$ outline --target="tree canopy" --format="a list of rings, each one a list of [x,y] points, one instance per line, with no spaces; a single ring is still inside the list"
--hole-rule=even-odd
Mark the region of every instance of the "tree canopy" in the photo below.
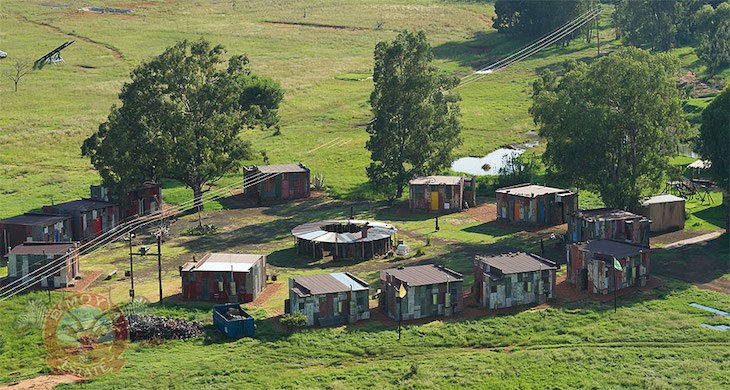
[[[704,5],[700,11],[695,15],[695,25],[697,33],[698,44],[696,48],[696,52],[699,59],[708,64],[711,69],[713,74],[723,65],[730,65],[730,2],[724,2],[714,8],[709,4]]]
[[[194,42],[182,41],[167,49],[160,55],[138,66],[131,74],[131,82],[125,83],[119,96],[122,106],[113,106],[107,120],[82,144],[82,153],[89,157],[103,179],[104,185],[117,192],[138,185],[144,181],[165,178],[178,179],[193,190],[197,199],[203,192],[203,187],[235,168],[240,160],[251,155],[250,143],[242,137],[241,130],[247,128],[276,126],[278,122],[277,110],[283,95],[278,83],[268,78],[250,73],[247,56],[237,54],[226,61],[222,58],[225,52],[221,45],[213,46],[204,39]]]
[[[543,156],[550,178],[599,192],[605,204],[609,207],[636,209],[644,191],[656,189],[659,185],[670,155],[676,150],[677,140],[687,126],[681,115],[681,99],[676,84],[679,68],[677,59],[667,54],[653,55],[641,49],[628,47],[620,49],[588,65],[570,60],[564,64],[565,76],[559,79],[551,71],[545,71],[533,86],[533,104],[530,111],[541,135],[547,140],[546,150]]]
[[[549,0],[535,1],[513,0],[496,0],[495,5],[495,11],[496,15],[493,19],[493,26],[497,31],[505,33],[513,33],[526,36],[539,36],[547,34],[588,10],[589,4],[588,0]],[[566,42],[578,33],[577,31],[565,38]]]
[[[696,149],[703,158],[711,161],[710,174],[714,181],[726,192],[730,192],[730,87],[726,87],[702,112],[702,123]]]
[[[646,46],[663,51],[671,49],[679,43],[686,43],[692,39],[693,29],[693,15],[702,5],[701,0],[620,0],[616,6],[613,17],[618,32],[624,43],[639,47]]]
[[[382,41],[377,44],[374,51],[374,89],[370,97],[370,101],[374,118],[367,128],[370,137],[365,146],[371,153],[372,162],[367,169],[368,178],[375,187],[400,197],[409,180],[415,175],[426,175],[438,172],[451,165],[453,149],[460,144],[459,97],[452,89],[459,84],[458,78],[444,74],[431,65],[433,54],[424,32],[414,33],[407,31],[400,33],[393,42]]]

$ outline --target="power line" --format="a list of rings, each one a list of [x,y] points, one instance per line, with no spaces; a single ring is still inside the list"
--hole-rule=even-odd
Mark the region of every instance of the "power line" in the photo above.
[[[1,302],[29,288],[42,279],[54,274],[60,270],[67,266],[62,260],[66,260],[69,255],[64,255],[47,264],[43,268],[53,264],[53,262],[60,262],[51,269],[44,271],[42,275],[38,275],[28,278],[30,274],[20,278],[10,284],[21,283],[19,285],[9,289],[10,285],[4,287],[5,291],[0,293],[0,302]],[[149,224],[177,214],[203,205],[221,198],[225,195],[221,194],[183,209],[179,208],[168,214],[164,208],[157,216],[150,218],[147,216],[138,218],[129,222],[136,222],[133,226],[129,226],[126,230],[119,235],[123,235]],[[275,177],[279,173],[268,173],[259,176],[249,183],[244,184],[243,189],[253,186]],[[105,247],[111,243],[111,241],[106,243],[95,248],[90,252],[77,255],[80,256],[88,256]],[[112,241],[118,238],[111,235],[105,239],[112,238]],[[197,199],[203,199],[202,195],[200,198],[193,198],[193,203]],[[244,178],[243,182],[252,179],[251,178]],[[27,286],[23,286],[23,283],[31,283]],[[41,269],[37,269],[32,273],[35,273]],[[214,192],[221,192],[221,190],[217,190]],[[234,186],[230,184],[228,187]],[[190,203],[189,201],[184,203]]]
[[[457,88],[477,81],[489,74],[496,72],[523,60],[549,46],[572,33],[593,19],[603,11],[600,7],[588,11],[543,37],[502,59],[496,62],[478,69],[471,74],[463,78],[461,83]]]
[[[157,220],[164,218],[166,212],[179,212],[192,202],[189,200],[178,205],[156,211],[149,215],[145,216],[141,216],[123,223],[114,227],[101,235],[95,237],[91,240],[84,243],[77,248],[81,255],[88,248],[98,245],[103,241],[110,239],[114,240],[117,239],[114,235],[118,233],[120,236],[126,234],[131,230],[136,229],[138,224],[142,222],[153,218]],[[206,193],[198,199],[198,202],[203,202],[208,203],[206,197],[209,197],[221,194],[231,187],[238,185],[246,180],[255,180],[263,176],[263,174],[258,173],[252,178],[244,179],[227,186]],[[0,293],[15,284],[19,284],[22,282],[20,279],[0,288]],[[49,267],[52,263],[49,263],[28,274],[26,277],[42,271],[45,268]],[[193,204],[197,198],[193,198],[192,200]],[[56,260],[66,259],[63,257]],[[195,207],[194,203],[192,207]]]

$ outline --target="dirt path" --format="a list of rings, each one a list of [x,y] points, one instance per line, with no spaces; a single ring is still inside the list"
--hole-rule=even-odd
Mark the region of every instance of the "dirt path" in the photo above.
[[[0,386],[0,390],[10,390],[27,389],[42,390],[51,389],[60,384],[69,383],[74,383],[83,379],[79,377],[71,375],[44,375],[14,383],[8,386]]]
[[[252,302],[248,305],[255,306],[261,306],[263,305],[280,290],[284,283],[280,282],[276,282],[268,285],[260,295]]]
[[[17,15],[20,19],[24,21],[32,24],[50,29],[59,34],[88,43],[107,50],[111,52],[112,56],[117,59],[122,60],[124,58],[120,51],[112,45],[91,39],[74,33],[70,33],[66,32],[55,26],[46,23],[34,21],[26,17],[21,15]]]
[[[57,290],[58,291],[73,292],[77,292],[84,291],[90,285],[95,281],[103,274],[100,270],[96,272],[87,272],[83,274],[83,279],[79,280],[74,286]]]
[[[720,236],[725,233],[725,230],[720,230],[714,232],[674,242],[665,246],[664,249],[673,249],[681,247],[686,245],[695,244],[711,240]]]

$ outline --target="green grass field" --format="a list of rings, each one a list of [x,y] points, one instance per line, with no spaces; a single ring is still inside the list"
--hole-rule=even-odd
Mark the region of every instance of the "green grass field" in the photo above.
[[[493,3],[484,2],[427,0],[341,0],[336,2],[294,0],[254,1],[100,1],[92,5],[135,9],[132,15],[99,14],[77,10],[88,2],[69,0],[59,7],[17,0],[7,0],[2,4],[0,48],[10,56],[0,63],[0,73],[8,69],[16,58],[34,60],[70,38],[77,41],[62,53],[66,63],[49,66],[24,78],[16,94],[6,79],[0,87],[0,219],[39,208],[52,200],[58,203],[88,195],[88,185],[99,183],[99,176],[80,152],[80,144],[106,117],[131,69],[179,40],[204,38],[224,45],[230,54],[247,53],[254,71],[278,79],[285,90],[281,135],[258,131],[242,134],[275,163],[301,161],[327,178],[328,196],[269,207],[244,208],[235,198],[208,203],[202,219],[221,228],[218,234],[202,237],[183,236],[179,232],[197,223],[197,215],[185,215],[171,226],[171,238],[163,245],[163,291],[167,297],[180,293],[179,265],[210,252],[267,253],[269,272],[285,283],[289,276],[348,270],[377,287],[379,270],[397,265],[437,262],[464,273],[465,290],[471,286],[474,255],[520,250],[539,251],[541,239],[565,232],[556,227],[534,232],[483,221],[467,212],[443,216],[437,233],[433,216],[403,213],[402,204],[385,202],[367,186],[365,168],[369,162],[364,124],[370,120],[368,97],[372,88],[372,50],[378,41],[391,39],[402,29],[425,30],[434,49],[437,67],[463,76],[527,43],[492,31]],[[518,389],[570,388],[701,389],[730,388],[730,333],[703,328],[701,324],[730,325],[730,320],[688,306],[692,301],[728,311],[730,295],[706,289],[730,278],[721,261],[727,257],[727,234],[706,245],[659,251],[656,262],[680,269],[701,264],[708,269],[705,280],[689,280],[662,273],[660,288],[621,297],[616,315],[611,302],[557,300],[547,309],[524,308],[515,314],[431,322],[406,326],[400,343],[395,328],[374,321],[348,326],[286,333],[276,322],[288,293],[285,286],[260,307],[250,307],[258,323],[256,339],[223,340],[212,326],[210,304],[158,302],[148,308],[158,314],[205,321],[207,337],[186,341],[130,344],[124,356],[126,364],[121,372],[86,382],[90,388],[439,388],[470,387]],[[534,125],[529,114],[531,83],[544,68],[558,69],[563,59],[591,60],[596,47],[580,38],[564,48],[553,47],[506,70],[459,89],[464,130],[457,156],[481,156],[505,144],[526,141]],[[303,222],[347,216],[352,205],[358,217],[393,222],[413,252],[404,258],[377,259],[360,263],[297,258],[289,229]],[[40,328],[27,325],[34,308],[43,308],[46,293],[30,292],[0,303],[0,385],[49,373]],[[125,303],[130,281],[123,276],[129,262],[123,243],[116,243],[82,261],[82,273],[120,271],[111,281],[96,280],[89,289]],[[707,231],[722,228],[725,209],[716,193],[712,204],[687,201],[687,230]],[[135,261],[136,294],[157,302],[157,266],[151,258]],[[192,192],[175,180],[163,180],[166,203],[178,204],[192,197]],[[705,78],[707,70],[687,47],[676,50],[684,67]],[[607,15],[601,19],[602,53],[618,46]],[[603,207],[598,195],[581,191],[580,207]],[[547,239],[545,256],[562,263],[566,253]],[[706,98],[689,100],[685,109],[689,118],[709,102]],[[241,178],[233,172],[217,184],[227,185]],[[141,233],[135,244],[153,245],[152,238]],[[694,159],[676,156],[671,163],[683,166]],[[53,292],[54,303],[64,294]]]
[[[527,42],[497,34],[490,26],[494,7],[489,3],[427,0],[411,1],[398,0],[340,1],[336,7],[326,2],[285,1],[267,2],[240,1],[112,2],[111,6],[135,9],[132,15],[101,14],[76,10],[87,3],[78,1],[67,2],[69,7],[57,8],[13,0],[5,2],[0,47],[10,55],[0,63],[0,72],[8,69],[16,58],[33,60],[66,40],[77,40],[62,53],[66,61],[26,76],[15,94],[9,82],[0,83],[0,146],[0,218],[39,208],[54,199],[57,203],[87,195],[89,185],[100,181],[87,159],[80,155],[80,143],[104,120],[130,70],[181,39],[203,38],[225,45],[229,54],[247,53],[254,71],[276,78],[286,91],[281,111],[282,135],[254,131],[242,135],[252,140],[255,151],[266,150],[272,163],[300,161],[325,175],[331,196],[346,198],[372,197],[364,172],[370,157],[364,146],[367,136],[364,125],[370,118],[368,99],[372,86],[372,52],[376,42],[393,38],[400,29],[425,29],[435,51],[435,64],[445,71],[466,75],[474,68],[499,58]],[[459,89],[464,127],[463,144],[457,151],[457,156],[480,156],[505,144],[526,140],[526,132],[534,127],[528,112],[531,82],[543,68],[556,68],[567,58],[590,60],[596,49],[582,39],[577,39],[567,48],[553,47],[510,68]],[[615,43],[606,17],[602,20],[604,52],[611,49]],[[223,183],[239,176],[233,173]]]

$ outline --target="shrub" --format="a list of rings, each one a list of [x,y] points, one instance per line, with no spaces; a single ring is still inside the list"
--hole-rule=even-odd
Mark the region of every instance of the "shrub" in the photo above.
[[[432,235],[428,234],[426,236],[426,246],[430,246],[431,244],[431,236]]]
[[[325,189],[326,187],[325,183],[325,179],[322,173],[317,173],[312,179],[312,188],[316,191],[321,191]]]
[[[297,313],[291,314],[286,314],[281,317],[280,323],[286,327],[290,331],[305,326],[307,323],[307,317],[301,314]]]
[[[203,224],[189,227],[182,231],[182,235],[193,236],[200,236],[216,234],[220,230],[217,226],[210,224]]]

